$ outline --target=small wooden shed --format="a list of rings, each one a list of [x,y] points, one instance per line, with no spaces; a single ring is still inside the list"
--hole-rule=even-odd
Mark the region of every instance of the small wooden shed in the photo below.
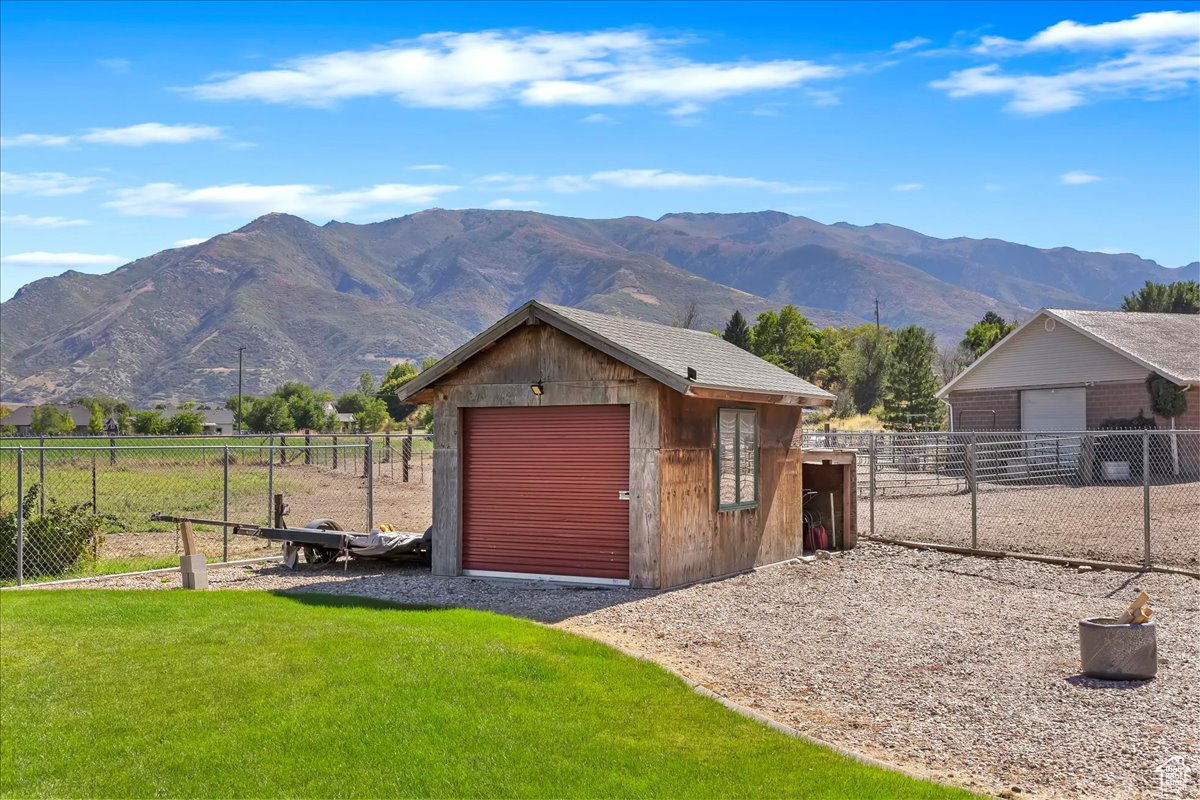
[[[530,301],[405,385],[401,399],[434,405],[434,458],[433,573],[548,578],[651,588],[669,587],[795,557],[802,551],[802,493],[801,416],[803,407],[831,405],[833,395],[707,332],[665,326]]]

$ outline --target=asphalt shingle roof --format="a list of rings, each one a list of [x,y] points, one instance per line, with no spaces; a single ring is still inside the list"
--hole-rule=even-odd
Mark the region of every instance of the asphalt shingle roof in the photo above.
[[[522,306],[403,386],[398,392],[401,399],[409,399],[435,383],[491,343],[530,319],[540,320],[600,350],[680,392],[689,392],[692,388],[730,391],[774,397],[769,402],[797,402],[821,405],[830,405],[834,395],[710,333],[668,326],[534,301]],[[688,369],[695,369],[695,378],[689,378]]]
[[[698,372],[693,384],[739,391],[833,398],[832,394],[710,333],[597,313],[569,307],[540,303],[543,307],[602,337],[618,347],[631,352],[684,380],[688,380],[688,367],[694,368]]]
[[[1166,377],[1185,383],[1200,382],[1200,315],[1059,309],[1045,309],[1050,313],[1106,342],[1111,346],[1135,357]]]

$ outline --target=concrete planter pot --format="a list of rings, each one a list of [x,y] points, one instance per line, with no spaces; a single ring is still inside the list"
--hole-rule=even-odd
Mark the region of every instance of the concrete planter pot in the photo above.
[[[1114,618],[1096,617],[1080,621],[1079,626],[1082,672],[1089,677],[1108,680],[1147,680],[1155,677],[1157,670],[1156,628],[1153,621],[1140,624],[1118,624]]]

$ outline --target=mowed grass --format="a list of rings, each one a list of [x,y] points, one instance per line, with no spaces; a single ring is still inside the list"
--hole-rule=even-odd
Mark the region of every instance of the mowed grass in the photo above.
[[[371,601],[322,595],[285,596],[242,592],[38,591],[0,594],[0,794],[6,797],[792,797],[825,798],[968,797],[965,793],[873,768],[769,729],[692,692],[676,677],[600,644],[524,621],[474,611],[405,609]]]

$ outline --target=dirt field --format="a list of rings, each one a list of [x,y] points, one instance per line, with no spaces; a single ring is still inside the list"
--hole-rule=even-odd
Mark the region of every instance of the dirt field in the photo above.
[[[987,549],[1133,564],[1143,563],[1143,489],[1139,486],[1083,486],[1004,487],[984,484],[978,495],[978,547]],[[876,498],[875,507],[875,531],[880,536],[970,547],[971,537],[971,495],[929,490],[919,496],[895,493]],[[1151,555],[1153,564],[1195,570],[1200,567],[1200,482],[1151,487]],[[859,498],[859,535],[870,530],[869,500]]]

